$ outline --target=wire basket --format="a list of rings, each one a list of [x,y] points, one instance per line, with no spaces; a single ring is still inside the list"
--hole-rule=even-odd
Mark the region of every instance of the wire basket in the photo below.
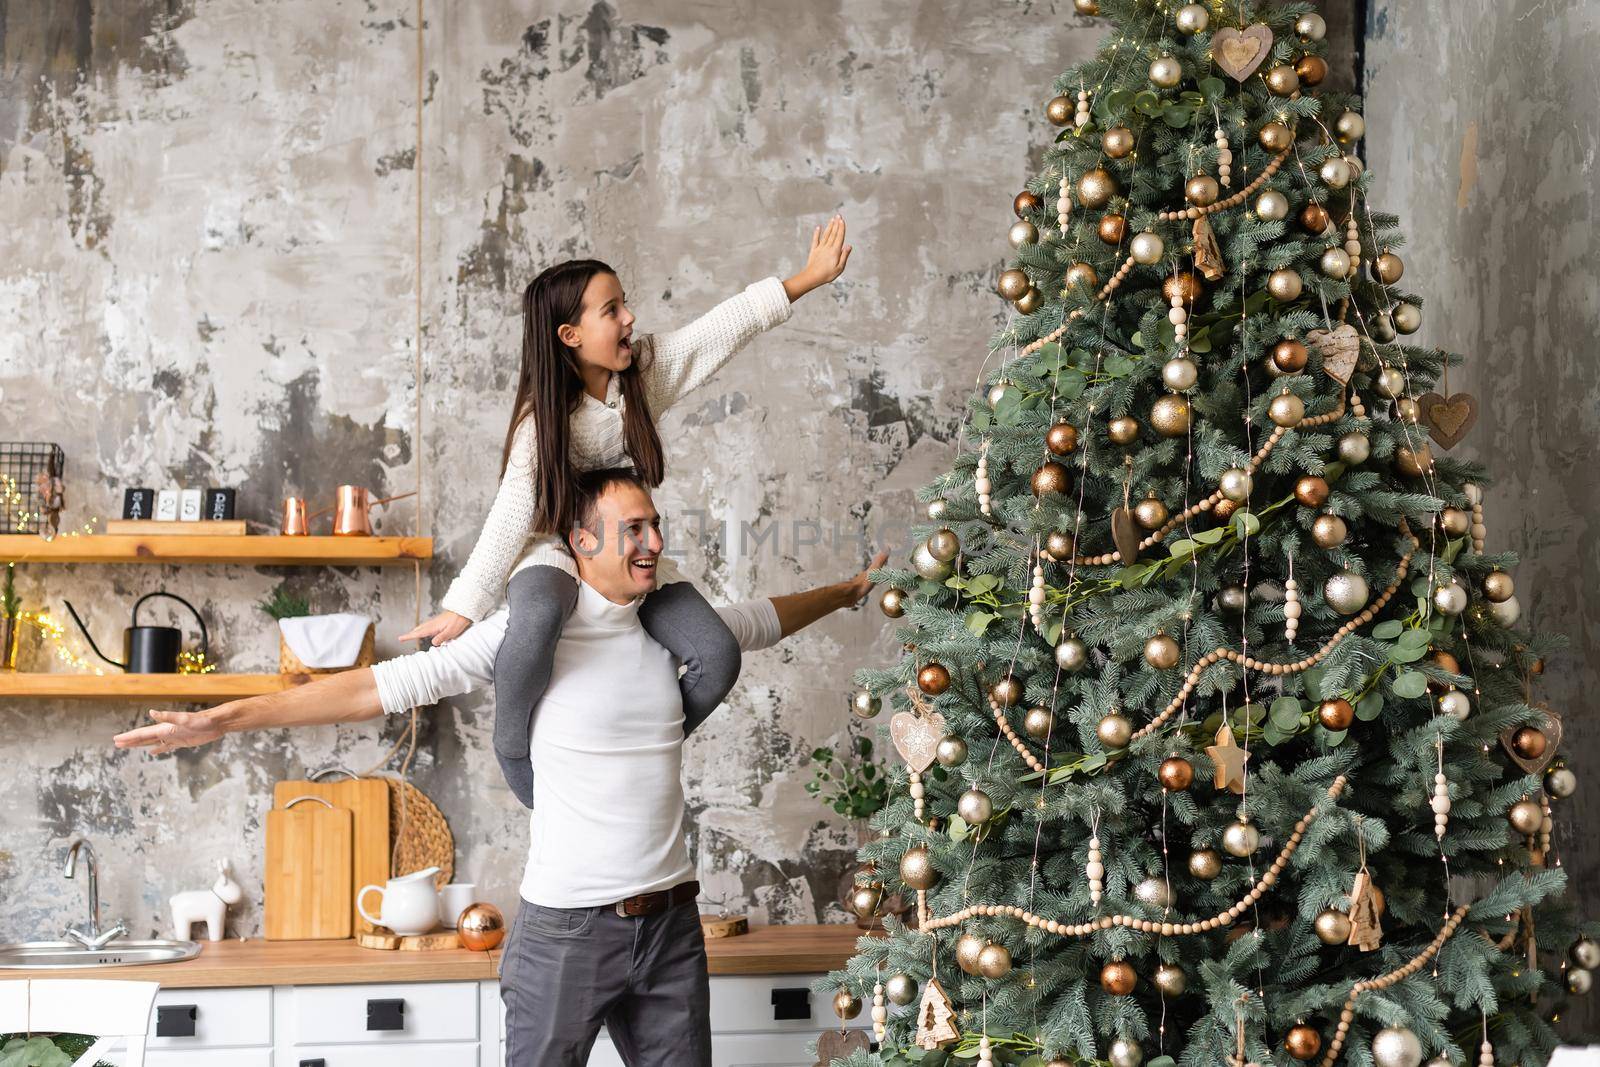
[[[37,533],[53,536],[58,530],[63,498],[64,451],[56,444],[40,442],[0,442],[0,533]]]

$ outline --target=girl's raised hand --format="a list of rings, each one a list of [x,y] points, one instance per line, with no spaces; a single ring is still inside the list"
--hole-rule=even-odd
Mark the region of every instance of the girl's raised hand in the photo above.
[[[432,645],[437,646],[445,644],[464,633],[471,626],[471,620],[457,613],[446,610],[396,638],[402,641],[429,638]]]
[[[852,247],[845,243],[846,227],[842,217],[835,215],[826,225],[814,228],[806,264],[799,273],[784,283],[791,302],[815,288],[833,281],[838,278],[845,268]]]

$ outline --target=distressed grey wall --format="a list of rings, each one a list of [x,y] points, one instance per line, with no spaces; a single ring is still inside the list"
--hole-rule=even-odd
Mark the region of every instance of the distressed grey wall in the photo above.
[[[973,380],[999,307],[989,290],[1016,190],[1050,131],[1040,116],[1053,76],[1092,48],[1101,28],[1071,14],[1071,3],[807,5],[737,2],[428,4],[423,121],[425,428],[419,439],[413,407],[416,234],[416,5],[314,0],[84,0],[80,4],[0,3],[0,439],[52,439],[67,449],[71,519],[111,514],[125,485],[238,484],[244,516],[269,521],[286,491],[325,496],[341,481],[397,493],[422,482],[423,506],[397,505],[384,527],[432,533],[440,551],[424,582],[427,614],[471,546],[493,489],[515,363],[520,286],[552,259],[596,253],[617,265],[645,328],[676,325],[757,277],[798,268],[811,226],[842,210],[857,248],[848,274],[664,420],[672,474],[658,498],[668,516],[699,506],[731,532],[684,562],[713,598],[780,592],[854,572],[868,553],[852,536],[910,516],[913,490],[948,462],[960,399]],[[81,916],[83,885],[59,877],[62,847],[82,832],[101,850],[106,911],[143,935],[164,928],[167,894],[210,883],[213,859],[230,857],[250,896],[232,926],[258,932],[261,821],[274,781],[332,760],[363,768],[387,752],[399,724],[260,733],[161,760],[113,752],[108,738],[142,718],[134,703],[6,701],[0,711],[11,766],[0,782],[0,939],[47,935]],[[894,655],[882,617],[873,609],[838,617],[778,649],[752,657],[731,705],[689,745],[687,774],[701,881],[762,921],[843,917],[829,902],[854,838],[802,790],[810,748],[842,737],[849,672]],[[30,605],[83,601],[100,636],[113,641],[138,593],[165,587],[201,602],[228,671],[272,670],[276,638],[252,604],[284,577],[326,609],[368,610],[380,620],[380,654],[413,619],[412,576],[397,570],[290,571],[244,568],[22,567],[21,586]],[[442,806],[458,838],[458,869],[504,906],[513,904],[528,832],[487,748],[491,701],[478,696],[427,713],[412,778]],[[776,541],[740,544],[743,522],[776,525]]]
[[[1600,8],[1583,0],[1465,0],[1374,0],[1366,30],[1367,158],[1377,177],[1375,203],[1400,215],[1406,234],[1406,284],[1426,298],[1421,340],[1466,355],[1466,366],[1452,372],[1451,388],[1475,393],[1481,405],[1480,422],[1458,449],[1489,464],[1496,478],[1485,501],[1490,548],[1516,550],[1524,560],[1514,573],[1525,621],[1537,629],[1566,633],[1572,646],[1543,676],[1538,693],[1565,716],[1564,755],[1580,774],[1580,792],[1557,808],[1558,843],[1576,896],[1591,918],[1600,913],[1600,846],[1592,830],[1600,808],[1593,781],[1599,740],[1589,702],[1600,687],[1600,613],[1594,593],[1600,578],[1600,503],[1592,473],[1600,437],[1600,367],[1592,353],[1600,321],[1596,279],[1600,258],[1593,229],[1600,123],[1594,109],[1594,58],[1600,46]],[[1566,1022],[1593,1030],[1600,1017],[1589,997]]]

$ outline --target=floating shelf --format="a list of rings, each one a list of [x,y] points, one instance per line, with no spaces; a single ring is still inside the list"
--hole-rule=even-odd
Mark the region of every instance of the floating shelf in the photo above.
[[[165,564],[196,563],[289,566],[379,566],[432,559],[433,539],[424,537],[330,536],[213,536],[153,534],[60,536],[48,542],[36,535],[0,535],[0,562],[33,563],[100,563]]]
[[[274,693],[310,682],[314,677],[306,674],[142,674],[108,673],[104,675],[45,673],[0,672],[0,701],[12,698],[144,699],[183,702],[203,702]]]

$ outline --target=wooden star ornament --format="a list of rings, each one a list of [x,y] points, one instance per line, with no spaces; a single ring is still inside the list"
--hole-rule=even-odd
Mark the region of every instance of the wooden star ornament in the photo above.
[[[1230,790],[1238,795],[1244,793],[1244,779],[1249,753],[1237,746],[1234,733],[1230,725],[1225,721],[1216,734],[1214,745],[1206,747],[1205,751],[1215,767],[1215,788],[1219,790]]]

